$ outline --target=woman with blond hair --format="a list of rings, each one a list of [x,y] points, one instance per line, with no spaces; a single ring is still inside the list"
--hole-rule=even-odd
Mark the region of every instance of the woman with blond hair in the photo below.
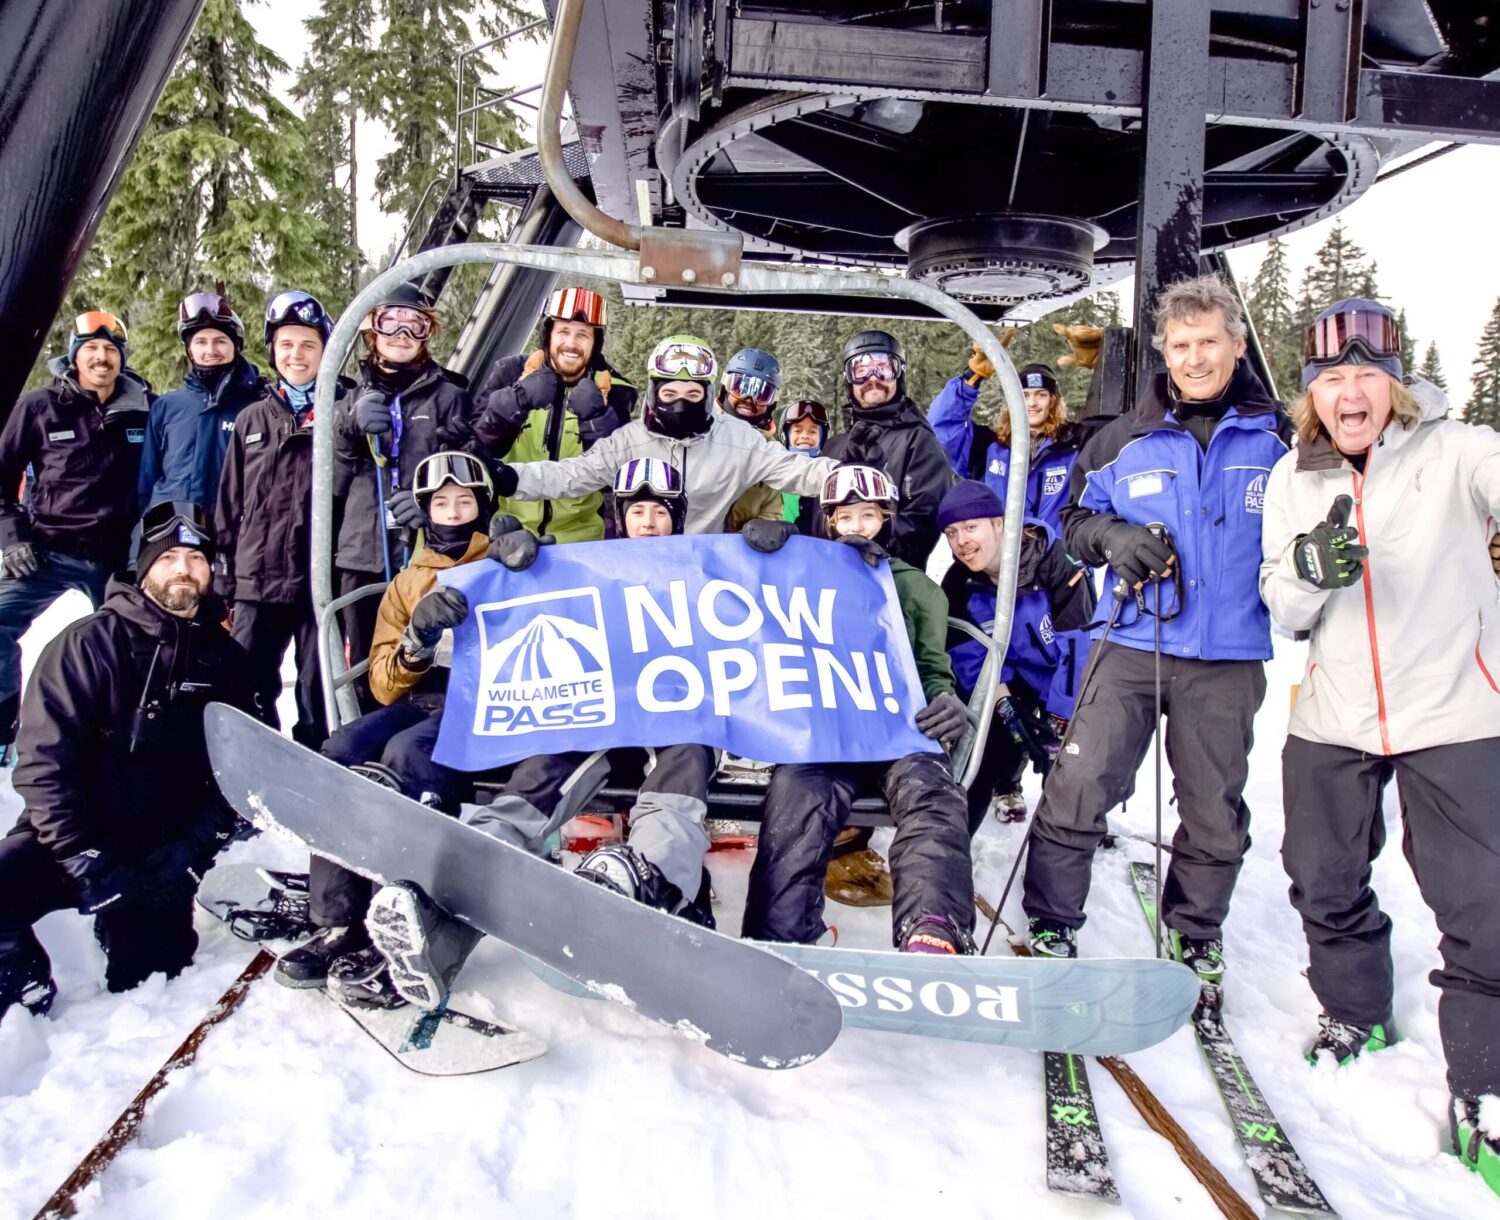
[[[1460,1155],[1500,1192],[1500,1142],[1479,1128],[1478,1100],[1500,1092],[1500,820],[1493,787],[1500,770],[1500,649],[1485,629],[1500,620],[1500,591],[1486,550],[1494,519],[1500,516],[1500,434],[1448,418],[1446,397],[1425,382],[1403,383],[1398,321],[1378,302],[1350,298],[1320,313],[1306,340],[1302,395],[1292,411],[1300,443],[1276,465],[1266,486],[1261,593],[1280,626],[1310,635],[1310,649],[1283,756],[1285,832],[1281,853],[1309,945],[1309,980],[1324,1012],[1309,1057],[1343,1064],[1395,1041],[1390,924],[1369,884],[1372,863],[1385,841],[1382,794],[1397,777],[1405,855],[1439,927],[1442,967],[1429,977],[1441,992],[1438,1015],[1451,1092],[1450,1125]]]

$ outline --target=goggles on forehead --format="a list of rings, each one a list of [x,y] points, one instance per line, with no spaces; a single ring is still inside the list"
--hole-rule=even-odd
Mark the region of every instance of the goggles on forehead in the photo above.
[[[790,424],[799,422],[805,419],[811,419],[822,427],[827,425],[827,415],[823,404],[815,400],[801,399],[791,404],[786,411],[783,419],[783,423]]]
[[[184,545],[196,546],[212,538],[212,531],[206,515],[199,505],[184,501],[164,501],[150,507],[142,517],[141,534],[143,541],[156,541],[179,531],[179,541]],[[180,533],[180,527],[186,527],[187,533]]]
[[[331,322],[319,301],[309,294],[298,291],[287,291],[279,294],[268,303],[265,313],[265,322],[270,325],[299,324],[320,329],[326,326],[331,329]]]
[[[72,334],[77,337],[95,337],[101,330],[122,342],[127,339],[127,330],[123,322],[109,311],[96,310],[83,313],[74,318]]]
[[[553,292],[549,299],[544,316],[559,320],[580,320],[594,326],[605,327],[607,316],[606,301],[599,294],[585,288],[565,288]]]
[[[820,497],[820,505],[826,509],[855,502],[870,502],[892,509],[899,498],[890,480],[883,471],[870,466],[852,465],[839,468],[826,479]]]
[[[191,294],[184,298],[179,305],[179,326],[197,322],[221,322],[227,324],[236,324],[238,320],[227,299],[220,293],[201,292]]]
[[[473,455],[455,451],[444,451],[432,455],[420,462],[413,475],[412,494],[418,497],[433,493],[448,483],[471,489],[484,488],[489,498],[493,500],[494,492],[492,478],[485,464]]]
[[[653,353],[649,372],[659,377],[671,379],[682,378],[707,381],[712,380],[717,372],[717,362],[714,353],[706,347],[697,344],[684,342],[664,345]]]
[[[750,402],[761,408],[769,408],[776,400],[778,389],[775,383],[756,375],[738,372],[725,374],[723,385],[726,391],[737,399]]]
[[[651,458],[633,459],[617,471],[614,487],[616,498],[627,499],[646,493],[665,499],[672,499],[682,496],[683,490],[680,475],[675,467],[663,460]]]
[[[423,310],[407,306],[383,306],[374,311],[371,318],[372,329],[379,335],[391,337],[403,334],[418,342],[424,341],[433,335],[435,324],[432,315]]]
[[[904,367],[900,358],[890,353],[877,352],[860,354],[850,358],[845,364],[845,377],[852,385],[861,385],[873,379],[894,382],[898,380]]]
[[[1370,355],[1377,358],[1400,357],[1401,340],[1398,321],[1388,310],[1363,303],[1320,317],[1309,328],[1304,339],[1303,362],[1336,360],[1345,354],[1352,343],[1361,342]]]

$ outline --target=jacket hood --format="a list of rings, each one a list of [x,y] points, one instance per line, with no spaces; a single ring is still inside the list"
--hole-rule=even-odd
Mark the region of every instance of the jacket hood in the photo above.
[[[159,638],[164,635],[170,624],[188,621],[179,619],[162,608],[149,598],[139,586],[118,576],[109,579],[104,606],[152,638]],[[226,608],[222,599],[210,591],[201,601],[198,612],[190,622],[200,626],[215,625],[223,621]]]
[[[456,561],[430,546],[423,546],[412,554],[409,567],[441,570],[472,562],[485,557],[489,544],[489,539],[486,533],[476,530],[466,550]]]
[[[197,370],[191,367],[184,381],[185,387],[193,388],[205,396],[209,408],[220,406],[228,399],[237,398],[242,402],[253,401],[263,395],[266,385],[257,369],[246,360],[243,355],[236,355],[234,362],[224,376],[212,388],[203,381]]]
[[[150,384],[134,370],[127,367],[122,370],[116,385],[115,393],[106,405],[110,412],[137,410],[144,412],[149,408]],[[48,361],[47,369],[53,376],[57,385],[78,396],[93,399],[94,395],[84,390],[78,383],[71,363],[66,356],[57,356]]]
[[[1237,361],[1230,383],[1215,402],[1222,403],[1225,410],[1232,407],[1241,415],[1251,415],[1277,411],[1279,404],[1269,393],[1244,358]],[[1147,392],[1138,403],[1133,414],[1137,422],[1135,430],[1148,430],[1161,424],[1170,410],[1176,418],[1178,399],[1168,387],[1168,373],[1160,372],[1153,377]]]
[[[1426,424],[1438,421],[1446,417],[1450,409],[1450,401],[1445,391],[1428,381],[1414,377],[1406,381],[1406,387],[1420,406],[1421,412],[1416,425],[1411,428],[1404,428],[1392,417],[1375,444],[1380,445],[1402,443],[1401,439]],[[1347,459],[1343,453],[1335,448],[1326,430],[1320,426],[1317,436],[1310,440],[1300,440],[1297,446],[1296,469],[1313,471],[1341,468]]]

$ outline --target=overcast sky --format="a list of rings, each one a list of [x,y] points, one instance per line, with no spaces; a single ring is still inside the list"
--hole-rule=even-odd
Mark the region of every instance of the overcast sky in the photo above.
[[[1481,333],[1500,293],[1500,239],[1494,220],[1500,193],[1500,146],[1469,146],[1376,186],[1339,214],[1350,237],[1376,260],[1382,296],[1406,312],[1421,355],[1435,338],[1456,404],[1467,400],[1469,372]],[[360,230],[367,254],[383,254],[405,222],[379,213],[371,196],[375,160],[386,149],[378,128],[370,127],[362,134]],[[295,68],[303,58],[305,37],[301,22],[308,9],[307,0],[271,0],[250,10],[262,38]],[[545,44],[522,44],[503,62],[497,61],[499,82],[509,89],[541,81],[545,65]],[[1290,262],[1298,274],[1327,235],[1328,221],[1289,236]],[[1263,255],[1263,245],[1230,252],[1230,261],[1243,286],[1253,275]],[[1121,287],[1123,300],[1130,301],[1130,285]]]

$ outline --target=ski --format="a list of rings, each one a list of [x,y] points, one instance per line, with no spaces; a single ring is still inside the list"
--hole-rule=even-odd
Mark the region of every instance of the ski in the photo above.
[[[1044,1053],[1046,1184],[1055,1192],[1112,1204],[1121,1204],[1082,1056],[1073,1054],[1052,1052]]]
[[[459,919],[536,957],[572,980],[729,1059],[762,1069],[789,1069],[808,1063],[830,1047],[842,1028],[842,1009],[829,988],[777,955],[620,896],[333,763],[235,710],[215,703],[204,712],[207,743],[217,781],[233,808],[259,825],[292,834],[313,850],[377,881],[410,879]]]
[[[1261,1197],[1268,1207],[1287,1212],[1336,1220],[1338,1215],[1315,1182],[1248,1070],[1222,1020],[1194,1016],[1193,1025],[1199,1043]],[[1156,879],[1155,864],[1132,862],[1129,867],[1131,881],[1148,925],[1155,927]]]

